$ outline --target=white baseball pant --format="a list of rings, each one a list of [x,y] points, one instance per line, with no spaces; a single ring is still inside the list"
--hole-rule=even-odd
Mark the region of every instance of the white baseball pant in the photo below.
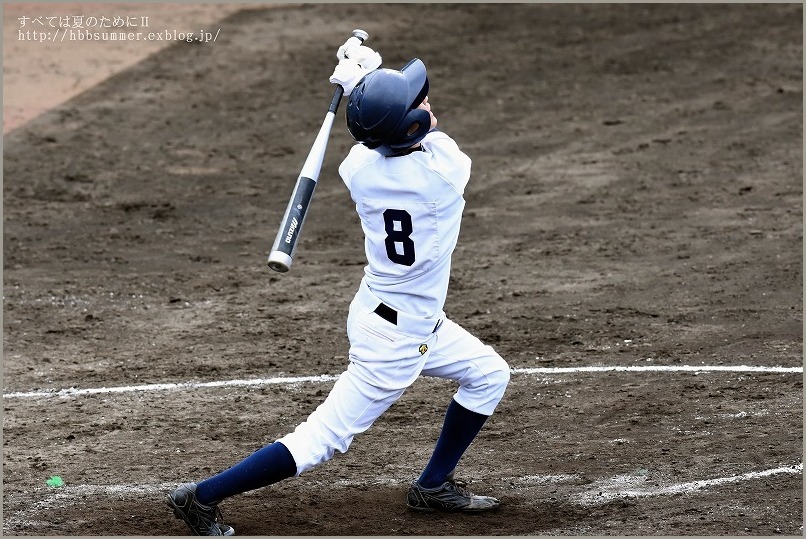
[[[509,366],[492,348],[446,317],[431,319],[414,318],[399,312],[396,325],[373,312],[380,302],[363,284],[350,306],[347,328],[350,344],[348,368],[338,379],[326,399],[292,432],[278,440],[289,449],[297,465],[297,475],[332,458],[336,451],[346,452],[354,437],[368,429],[404,392],[421,375],[456,380],[460,385],[453,398],[467,410],[490,416],[502,397],[510,376]]]

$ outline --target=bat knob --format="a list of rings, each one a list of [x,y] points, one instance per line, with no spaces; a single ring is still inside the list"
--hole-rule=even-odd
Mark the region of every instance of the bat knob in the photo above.
[[[353,36],[358,38],[359,39],[363,42],[364,41],[368,38],[368,34],[366,31],[359,29],[355,29],[352,33]]]
[[[282,251],[272,251],[269,256],[268,263],[269,268],[280,273],[285,273],[289,271],[292,262],[292,258]]]

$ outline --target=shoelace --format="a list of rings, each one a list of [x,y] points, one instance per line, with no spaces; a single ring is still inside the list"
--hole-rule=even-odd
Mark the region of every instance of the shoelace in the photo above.
[[[452,478],[449,478],[449,482],[453,485],[456,491],[460,494],[464,496],[472,496],[472,494],[468,491],[467,487],[467,483],[465,481]]]
[[[221,510],[218,506],[219,505],[215,505],[214,507],[213,505],[213,515],[214,523],[223,525],[224,523],[223,514]]]

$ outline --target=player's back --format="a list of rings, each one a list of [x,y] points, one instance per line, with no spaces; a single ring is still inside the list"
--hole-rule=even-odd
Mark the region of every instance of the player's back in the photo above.
[[[366,238],[365,249],[368,261],[364,279],[372,291],[390,307],[416,316],[431,317],[438,315],[442,310],[447,292],[451,259],[458,237],[464,200],[462,195],[470,174],[470,160],[446,134],[436,131],[423,138],[421,149],[396,157],[384,157],[379,153],[359,145],[354,147],[339,169],[355,203]]]

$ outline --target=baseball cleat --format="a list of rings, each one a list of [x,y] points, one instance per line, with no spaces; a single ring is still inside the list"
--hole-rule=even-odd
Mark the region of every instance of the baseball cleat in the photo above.
[[[167,503],[173,510],[176,517],[183,519],[195,536],[232,536],[235,532],[234,528],[223,523],[220,509],[214,504],[204,505],[197,501],[195,494],[197,485],[193,483],[186,483],[167,495]]]
[[[451,512],[481,512],[496,509],[499,505],[499,501],[494,497],[475,495],[466,490],[464,482],[455,480],[452,472],[443,484],[437,487],[429,489],[421,487],[416,480],[412,482],[407,494],[407,507],[413,510],[428,512],[436,511]]]

